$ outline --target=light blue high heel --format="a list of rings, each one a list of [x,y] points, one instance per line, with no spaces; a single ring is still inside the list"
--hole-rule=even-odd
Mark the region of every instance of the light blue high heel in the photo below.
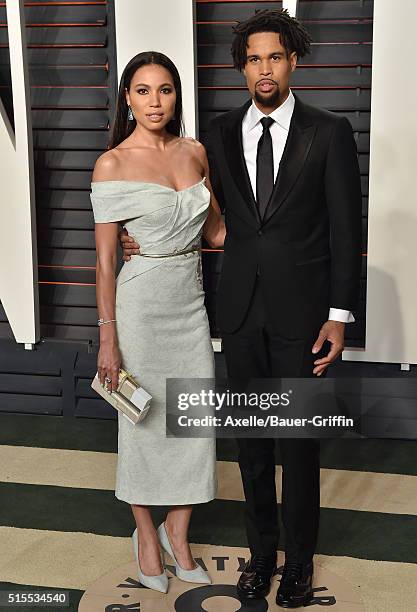
[[[195,569],[187,570],[181,567],[178,563],[173,552],[165,527],[164,521],[158,528],[157,532],[159,540],[163,549],[169,554],[174,562],[176,570],[176,576],[180,579],[187,582],[198,583],[211,584],[212,580],[206,571],[194,560],[197,566]]]
[[[137,529],[135,529],[132,535],[132,540],[137,567],[139,582],[143,585],[149,588],[159,591],[163,593],[167,593],[168,589],[168,577],[165,571],[163,558],[161,552],[161,557],[162,565],[164,569],[162,574],[153,576],[143,574],[140,567],[138,555],[138,540]]]

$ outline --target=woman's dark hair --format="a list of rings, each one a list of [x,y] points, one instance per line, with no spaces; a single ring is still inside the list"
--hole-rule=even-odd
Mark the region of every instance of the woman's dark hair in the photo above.
[[[302,57],[309,53],[312,40],[309,34],[306,30],[296,18],[291,17],[286,9],[280,10],[275,10],[265,9],[256,12],[254,15],[245,21],[238,23],[233,29],[235,36],[232,44],[231,51],[235,68],[241,71],[245,66],[247,62],[247,51],[248,37],[252,34],[262,32],[277,32],[280,36],[281,43],[286,50],[288,56],[295,51],[298,57]]]
[[[128,107],[125,94],[125,88],[129,90],[132,77],[139,68],[145,65],[154,64],[163,66],[171,73],[176,91],[176,100],[175,113],[173,119],[167,124],[166,128],[168,132],[178,136],[184,136],[184,130],[182,100],[182,89],[180,77],[177,69],[174,63],[165,55],[161,53],[153,51],[146,51],[138,54],[131,59],[126,66],[121,76],[116,106],[115,115],[111,131],[110,139],[108,148],[111,149],[115,147],[132,133],[136,126],[136,119],[128,121]]]

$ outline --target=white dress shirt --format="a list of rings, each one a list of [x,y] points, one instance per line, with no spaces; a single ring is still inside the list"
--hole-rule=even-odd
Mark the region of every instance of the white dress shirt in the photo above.
[[[247,168],[255,200],[256,200],[256,167],[258,142],[263,132],[262,125],[260,121],[263,117],[268,116],[275,121],[270,128],[270,132],[272,140],[273,152],[274,176],[276,178],[286,142],[293,112],[295,104],[295,97],[290,89],[289,94],[284,102],[269,115],[265,115],[259,110],[254,101],[247,111],[242,121],[242,132],[243,150]],[[351,312],[346,310],[335,308],[330,308],[328,319],[347,323],[356,321]]]

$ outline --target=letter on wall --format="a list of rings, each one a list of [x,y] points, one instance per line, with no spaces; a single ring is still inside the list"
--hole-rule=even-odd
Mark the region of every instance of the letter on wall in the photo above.
[[[0,175],[2,216],[0,226],[0,299],[17,342],[25,344],[25,348],[32,348],[32,344],[39,341],[39,309],[35,197],[34,182],[31,110],[27,64],[24,9],[23,0],[10,0],[6,2],[15,130],[14,132],[0,99],[0,148],[1,154]]]

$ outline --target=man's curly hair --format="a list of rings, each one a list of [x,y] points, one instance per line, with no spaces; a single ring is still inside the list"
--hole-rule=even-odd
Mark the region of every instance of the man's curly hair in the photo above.
[[[308,32],[296,18],[290,16],[286,9],[276,10],[265,9],[256,12],[254,15],[245,21],[239,23],[233,28],[234,38],[231,49],[234,65],[234,67],[240,71],[245,67],[247,60],[247,51],[248,37],[252,34],[262,32],[277,32],[280,36],[281,43],[287,51],[287,58],[292,52],[296,52],[297,57],[302,57],[309,53],[312,40]]]

